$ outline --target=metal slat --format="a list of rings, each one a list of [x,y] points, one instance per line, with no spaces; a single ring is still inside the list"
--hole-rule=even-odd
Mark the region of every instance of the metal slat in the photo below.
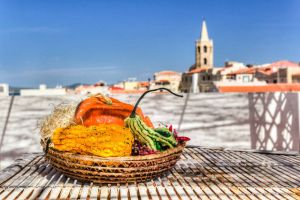
[[[8,195],[17,196],[22,190],[21,184],[29,178],[27,177],[31,178],[36,176],[39,174],[33,175],[42,168],[44,167],[42,165],[38,167],[34,165],[31,166],[27,166],[26,169],[26,171],[22,172],[21,175],[17,175],[12,178],[12,180],[10,180],[4,183],[4,188],[7,187],[0,195],[0,199],[8,198]],[[41,159],[39,159],[35,161],[40,164],[44,161]],[[14,193],[15,190],[17,194]]]
[[[0,185],[2,185],[8,181],[10,181],[16,176],[20,175],[20,174],[25,172],[28,167],[32,166],[36,162],[40,160],[38,159],[42,159],[42,155],[41,157],[40,154],[24,154],[22,158],[17,160],[10,166],[0,171]],[[1,189],[0,191],[1,193]]]
[[[300,185],[295,185],[293,181],[290,176],[292,175],[292,170],[289,170],[287,176],[288,174],[288,177],[284,177],[282,176],[288,172],[285,170],[281,170],[281,165],[277,165],[279,166],[260,167],[259,167],[255,170],[259,171],[259,172],[265,176],[263,177],[273,181],[269,184],[272,184],[272,189],[283,197],[280,198],[280,197],[277,198],[295,199],[290,196],[292,194],[291,193],[288,189],[284,188],[288,186],[293,187],[297,187]],[[292,185],[289,181],[287,185],[283,185],[285,184],[287,179],[293,182],[293,184]],[[251,171],[255,172],[254,169],[250,168],[249,167],[249,171]],[[295,174],[295,176],[299,176],[299,170],[298,173]],[[274,187],[275,185],[279,187]],[[233,154],[236,152],[232,152]]]
[[[61,199],[67,199],[67,198],[69,195],[71,190],[74,183],[72,183],[70,182],[74,179],[67,178],[65,182],[63,183],[62,190],[59,197]]]
[[[156,190],[159,195],[160,199],[164,200],[168,200],[169,199],[169,195],[166,190],[164,186],[162,185],[161,180],[159,177],[158,179],[152,180],[152,181],[156,188]]]
[[[100,198],[99,186],[95,185],[93,185],[93,187],[91,189],[90,195],[90,199],[96,199]],[[66,199],[66,197],[62,197],[62,199]]]
[[[75,182],[74,181],[74,186],[72,188],[70,192],[70,199],[78,199],[78,197],[79,197],[82,185],[81,183]]]
[[[232,194],[231,198],[235,199],[235,197],[236,196],[237,197],[243,199],[250,199],[244,194],[234,185],[233,180],[230,176],[226,175],[220,168],[213,167],[212,170],[215,173],[219,175],[215,177],[222,183],[224,183],[223,191],[224,190],[228,190],[229,192],[227,193]],[[196,154],[195,153],[193,149],[187,149],[187,150],[196,162],[193,163],[199,171],[199,167],[197,166],[201,166],[200,161],[200,160]]]
[[[199,197],[194,191],[191,187],[190,184],[187,183],[180,175],[177,171],[176,169],[172,171],[172,172],[176,178],[178,182],[183,189],[186,195],[191,199],[200,199]]]
[[[47,198],[52,199],[58,199],[63,188],[64,182],[66,181],[66,177],[64,175],[60,175],[56,182],[45,190],[45,194],[46,194],[48,190],[49,191],[49,195],[48,195],[49,197]]]
[[[212,176],[213,172],[211,170],[204,167],[205,170],[209,172],[209,176],[206,177],[209,179],[210,179],[212,189],[219,195],[221,195],[220,198],[225,199],[229,199],[231,194],[224,192],[224,187],[220,181],[213,175]],[[192,161],[191,163],[191,158],[189,161],[188,159],[185,163],[189,169],[195,173],[198,171],[197,167],[193,168],[188,165],[189,164],[194,165]],[[190,154],[187,155],[191,156]],[[183,170],[184,172],[184,169]]]
[[[100,198],[101,200],[104,199],[109,199],[110,195],[110,191],[108,187],[106,186],[104,186],[100,188]]]
[[[55,177],[62,175],[58,173],[57,172],[57,171],[51,167],[49,167],[50,172],[46,175],[45,174],[45,178],[41,179],[41,182],[40,180],[35,188],[34,186],[34,190],[31,196],[31,198],[36,198],[42,199],[44,197],[46,197],[49,193],[48,187],[50,187],[53,182],[56,178]]]
[[[24,163],[24,160],[21,167],[13,176],[1,175],[5,180],[0,180],[0,199],[106,199],[114,199],[118,200],[129,199],[157,199],[168,200],[179,199],[183,200],[187,199],[191,200],[198,199],[266,199],[272,200],[285,199],[300,199],[300,167],[298,166],[300,162],[300,155],[287,155],[265,154],[249,152],[235,151],[194,147],[185,149],[180,161],[176,165],[170,172],[156,179],[137,184],[113,185],[107,184],[99,185],[91,183],[81,183],[76,180],[69,178],[52,168],[52,166],[46,163],[40,154],[35,155]]]
[[[203,181],[202,177],[200,177],[201,181],[201,183],[205,188],[209,188],[209,190],[207,190],[210,195],[214,197],[210,197],[212,198],[216,198],[213,196],[222,196],[224,195],[220,189],[211,187],[210,186],[206,184],[207,183]],[[186,173],[192,174],[192,171],[190,169],[186,168],[183,168],[180,164],[180,167],[175,167],[175,170],[177,170],[181,173],[188,172]],[[208,177],[206,178],[210,179],[210,181],[212,180]],[[228,199],[226,196],[225,199]]]
[[[152,180],[146,183],[145,184],[148,189],[148,191],[150,195],[153,200],[158,200],[160,199],[159,194],[159,192],[158,194],[155,186],[155,182]]]
[[[277,198],[269,192],[267,186],[259,181],[256,177],[252,176],[245,171],[242,167],[238,166],[239,167],[231,168],[229,169],[231,170],[235,170],[235,173],[243,179],[244,179],[244,181],[248,183],[249,186],[253,186],[255,187],[250,187],[252,191],[258,192],[260,196],[260,198],[266,198],[272,200],[276,200]],[[231,160],[232,159],[237,159],[232,155],[230,155]],[[209,155],[213,155],[215,154],[211,154]],[[239,160],[238,158],[237,160]]]
[[[281,172],[277,169],[279,168],[274,166],[272,167],[267,167],[269,168],[264,167],[260,167],[256,168],[256,170],[263,174],[265,178],[272,180],[272,189],[274,190],[282,196],[282,198],[289,199],[293,199],[295,198],[292,198],[291,193],[287,188],[286,189],[287,185],[283,185],[286,181],[287,180],[283,178]],[[254,169],[249,168],[249,171],[254,170]],[[292,186],[289,182],[288,186],[290,186]],[[276,185],[278,187],[273,187]]]
[[[15,199],[22,199],[26,198],[31,195],[33,191],[33,187],[35,184],[40,179],[39,174],[45,171],[46,167],[44,168],[40,168],[33,174],[27,179],[19,184],[19,186],[15,188],[11,195],[10,194],[10,198]],[[27,187],[30,186],[32,187]]]
[[[227,187],[227,186],[223,184],[223,181],[219,179],[219,176],[215,176],[214,179],[211,180],[214,184],[218,186],[223,193],[227,195],[228,198],[233,199],[238,199],[235,194],[230,191]],[[197,157],[190,151],[188,150],[186,151],[190,153],[187,155],[191,156],[192,159],[189,160],[185,163],[190,164],[189,167],[193,172],[195,175],[199,170],[198,166],[196,166],[192,160],[197,160]],[[211,167],[210,173],[212,174],[216,173],[214,169],[212,168]]]
[[[12,185],[10,184],[12,184],[16,181],[24,180],[24,176],[26,178],[30,172],[31,174],[32,172],[32,167],[35,166],[36,163],[41,162],[42,162],[42,157],[40,156],[32,160],[32,162],[31,162],[20,171],[9,179],[5,181],[5,182],[0,185],[3,187],[7,187]]]
[[[118,200],[119,194],[119,188],[115,186],[111,186],[113,187],[110,187],[110,199],[113,200]]]
[[[163,176],[160,178],[161,184],[165,189],[167,196],[171,199],[175,199],[175,200],[179,199],[176,193],[176,192],[173,187],[170,183],[169,179],[165,176]]]
[[[271,163],[264,163],[263,166],[258,167],[254,168],[249,168],[248,173],[255,173],[256,171],[260,172],[261,178],[261,179],[265,180],[269,180],[269,182],[267,182],[267,186],[272,185],[272,187],[267,187],[267,189],[272,191],[273,196],[275,196],[279,199],[295,199],[291,197],[291,192],[285,187],[290,186],[290,181],[288,185],[281,184],[286,182],[286,181],[282,176],[284,172],[279,170],[281,166],[281,164],[279,163],[275,164],[275,166],[273,162]],[[270,154],[268,154],[264,156],[270,156]],[[236,152],[232,152],[233,155]],[[277,186],[279,187],[274,187]]]
[[[235,184],[237,183],[235,182],[239,182],[239,177],[235,175],[236,174],[231,175],[231,171],[230,173],[225,167],[218,167],[220,168],[214,167],[216,169],[220,170],[221,172],[220,174],[231,184],[230,187],[231,189],[233,185],[233,188],[238,190],[242,197],[246,196],[246,200],[248,196],[251,199],[257,199],[255,196],[251,195],[251,193],[245,188]],[[193,149],[194,151],[194,155],[198,157],[200,159],[195,161],[202,162],[206,161],[204,157],[198,156],[202,154],[202,152],[197,149]],[[212,165],[217,166],[212,161],[207,159]],[[228,175],[226,178],[225,175]],[[200,165],[202,164],[200,163],[199,163]],[[239,193],[234,193],[237,194]],[[243,197],[242,199],[244,199]]]
[[[135,185],[131,185],[127,187],[129,188],[129,194],[128,199],[134,200],[138,200],[139,199],[138,195],[137,188]]]
[[[128,197],[128,193],[129,191],[127,186],[126,185],[122,185],[120,186],[119,187],[119,199],[124,200],[130,199]]]
[[[242,188],[244,188],[249,191],[250,195],[251,195],[260,199],[266,199],[264,195],[260,193],[262,192],[260,191],[259,191],[252,187],[250,187],[251,185],[248,179],[245,180],[244,177],[239,174],[235,169],[231,169],[231,168],[225,165],[223,168],[226,174],[227,173],[233,174],[233,177],[235,177],[235,181],[237,181],[237,183],[241,183]],[[219,160],[220,159],[213,154],[214,153],[208,154],[210,153],[206,151],[202,153],[202,155],[205,159],[205,161],[209,161],[211,162]]]

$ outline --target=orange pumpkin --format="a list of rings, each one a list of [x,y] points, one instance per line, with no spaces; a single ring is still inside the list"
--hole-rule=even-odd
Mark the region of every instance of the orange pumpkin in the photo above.
[[[75,121],[77,124],[81,124],[85,126],[89,126],[103,124],[117,124],[123,126],[124,124],[124,119],[128,117],[131,113],[134,107],[134,106],[125,103],[118,100],[114,98],[109,98],[105,96],[101,95],[96,95],[88,98],[82,101],[77,107],[75,114]],[[142,111],[139,107],[136,112],[149,127],[154,127],[149,117],[143,115]]]

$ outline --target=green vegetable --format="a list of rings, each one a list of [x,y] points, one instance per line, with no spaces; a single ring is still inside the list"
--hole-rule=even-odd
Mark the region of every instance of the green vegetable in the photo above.
[[[167,148],[173,148],[177,146],[177,142],[173,134],[166,128],[159,128],[153,129],[146,125],[142,119],[141,118],[141,117],[136,114],[136,110],[138,107],[138,105],[143,98],[147,93],[159,90],[165,90],[179,97],[183,97],[184,96],[180,95],[174,93],[170,90],[166,88],[157,88],[159,89],[149,90],[142,94],[142,95],[138,100],[130,116],[125,119],[125,126],[129,127],[136,138],[142,143],[146,145],[151,149],[153,150],[157,150],[161,151]]]

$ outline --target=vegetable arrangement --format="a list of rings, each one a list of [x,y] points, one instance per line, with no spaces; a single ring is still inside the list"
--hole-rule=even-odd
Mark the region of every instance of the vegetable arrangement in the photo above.
[[[93,155],[104,157],[117,157],[143,155],[153,154],[170,148],[174,148],[181,143],[190,139],[186,137],[179,137],[175,129],[169,126],[155,128],[149,118],[143,115],[142,111],[138,106],[146,94],[159,90],[165,90],[178,97],[183,96],[174,93],[170,90],[166,88],[157,88],[159,89],[149,90],[142,94],[134,106],[122,102],[116,99],[107,97],[102,95],[98,95],[87,98],[78,104],[74,111],[73,120],[67,119],[70,123],[63,127],[56,127],[53,131],[50,127],[49,122],[53,124],[53,120],[47,119],[42,125],[41,130],[51,131],[52,136],[48,137],[49,133],[46,134],[47,138],[46,153],[51,142],[51,147],[60,151]]]
[[[114,125],[101,124],[97,126],[91,126],[87,127],[80,125],[76,125],[70,126],[66,128],[57,128],[54,132],[52,139],[54,146],[57,150],[85,154],[91,154],[103,157],[127,156],[131,156],[132,145],[134,141],[134,138],[129,129],[125,127]]]
[[[177,142],[175,136],[170,132],[168,128],[158,128],[154,129],[150,127],[142,120],[140,116],[136,114],[136,111],[140,102],[144,97],[147,93],[152,92],[158,90],[166,90],[174,95],[179,97],[183,97],[184,96],[180,95],[174,93],[168,89],[164,88],[158,88],[160,89],[149,90],[142,95],[138,100],[135,106],[130,115],[130,116],[125,119],[125,126],[129,127],[134,135],[138,138],[139,141],[147,146],[151,149],[160,151],[169,148],[173,148],[177,146]]]
[[[128,117],[132,111],[134,107],[132,105],[124,103],[114,98],[109,98],[101,94],[97,94],[99,95],[92,96],[82,101],[77,107],[75,114],[75,124],[81,124],[85,126],[97,125],[102,124],[117,124],[124,127],[124,119]],[[144,116],[141,109],[137,107],[136,112],[143,120],[148,126],[153,127],[151,120],[147,117]]]

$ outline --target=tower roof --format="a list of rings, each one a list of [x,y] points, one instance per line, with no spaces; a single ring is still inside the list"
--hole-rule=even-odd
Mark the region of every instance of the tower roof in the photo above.
[[[203,41],[208,41],[209,40],[208,33],[205,20],[203,20],[202,25],[201,35],[200,40]]]

